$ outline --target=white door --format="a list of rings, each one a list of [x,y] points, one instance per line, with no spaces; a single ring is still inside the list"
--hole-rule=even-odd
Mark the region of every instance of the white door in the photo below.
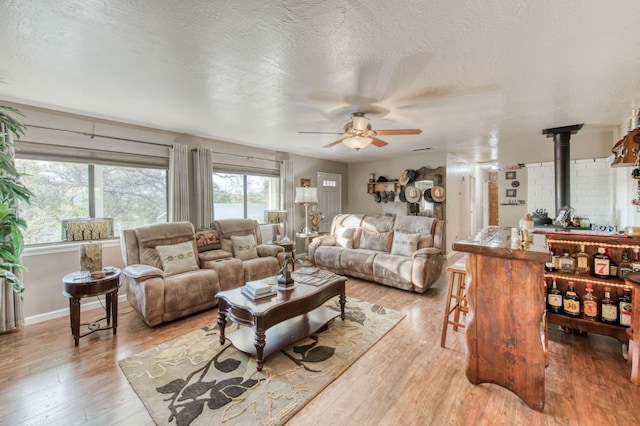
[[[329,232],[332,221],[335,216],[341,212],[341,175],[337,174],[318,172],[317,176],[318,188],[318,209],[322,215],[322,219],[319,225],[319,232]]]

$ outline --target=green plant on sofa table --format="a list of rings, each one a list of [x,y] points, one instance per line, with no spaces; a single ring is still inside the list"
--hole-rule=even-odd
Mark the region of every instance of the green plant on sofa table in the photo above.
[[[23,232],[26,227],[25,221],[20,218],[18,212],[18,201],[29,202],[32,195],[31,191],[20,181],[21,175],[16,168],[13,157],[13,144],[9,136],[12,135],[17,140],[24,134],[25,126],[10,115],[11,113],[23,116],[21,111],[13,107],[0,105],[0,277],[8,281],[15,292],[20,294],[25,290],[16,272],[26,270],[22,264],[20,257],[24,247]]]

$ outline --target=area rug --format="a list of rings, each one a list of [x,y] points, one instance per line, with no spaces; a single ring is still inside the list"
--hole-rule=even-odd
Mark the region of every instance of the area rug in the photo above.
[[[388,332],[405,316],[401,313],[362,301],[348,298],[346,308],[346,320],[336,318],[310,337],[273,354],[266,359],[262,372],[256,372],[256,360],[238,351],[227,341],[223,346],[219,342],[219,331],[216,324],[192,332],[186,335],[120,361],[120,367],[155,422],[161,425],[280,425],[284,423],[343,372]],[[339,312],[339,303],[336,298],[324,304]],[[227,336],[236,329],[236,325],[228,324],[226,330]]]

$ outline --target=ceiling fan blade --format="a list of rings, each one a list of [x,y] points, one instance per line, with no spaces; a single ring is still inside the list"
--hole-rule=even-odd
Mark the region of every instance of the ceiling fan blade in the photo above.
[[[344,133],[342,132],[326,132],[308,131],[299,131],[296,133],[303,134],[336,134],[340,135]]]
[[[386,130],[375,130],[376,135],[415,135],[420,134],[423,132],[419,129],[390,129]]]
[[[329,144],[323,146],[322,148],[326,148],[334,146],[342,142],[345,138],[342,138]]]
[[[387,145],[388,145],[388,143],[382,140],[375,137],[371,137],[372,141],[371,144],[377,147],[383,147]]]

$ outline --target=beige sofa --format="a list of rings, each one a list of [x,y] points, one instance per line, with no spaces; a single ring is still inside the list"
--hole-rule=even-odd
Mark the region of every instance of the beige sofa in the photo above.
[[[397,217],[387,216],[373,216],[357,214],[340,214],[335,217],[332,223],[330,235],[321,236],[313,239],[308,248],[309,257],[312,264],[339,274],[352,276],[406,290],[421,293],[425,292],[441,275],[444,262],[443,250],[444,246],[444,222],[433,218],[418,216]]]
[[[245,281],[264,278],[275,274],[284,258],[284,248],[277,246],[263,245],[258,223],[253,220],[238,220],[216,221],[210,229],[197,231],[199,236],[206,235],[208,240],[197,239],[193,225],[188,222],[165,223],[143,226],[122,232],[121,247],[125,267],[122,274],[128,301],[150,327],[216,306],[218,302],[215,296],[216,292],[242,286]],[[234,246],[231,235],[238,235],[241,241]],[[243,242],[249,235],[253,244]]]

